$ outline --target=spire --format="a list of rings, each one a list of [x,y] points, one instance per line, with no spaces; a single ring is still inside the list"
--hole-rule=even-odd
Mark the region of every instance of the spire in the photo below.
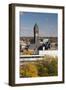
[[[34,43],[37,44],[38,44],[39,40],[39,29],[37,23],[35,23],[34,28]]]
[[[39,29],[37,23],[35,23],[34,28],[35,31],[38,31]]]

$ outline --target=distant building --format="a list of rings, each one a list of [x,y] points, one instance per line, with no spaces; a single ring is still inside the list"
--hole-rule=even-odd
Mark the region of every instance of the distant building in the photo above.
[[[40,36],[39,36],[39,28],[38,28],[38,25],[36,24],[34,25],[34,43],[33,44],[30,44],[29,49],[33,49],[35,54],[39,54],[39,50],[44,50],[50,48],[50,45],[48,41],[49,41],[49,39],[44,39],[42,40],[43,42],[40,42]],[[45,45],[45,43],[47,44]],[[47,43],[46,42],[47,42]]]
[[[39,29],[37,24],[35,24],[33,29],[34,35],[34,40],[33,38],[34,42],[35,43],[30,44],[29,49],[33,49],[34,50],[34,54],[38,54],[39,52],[38,53],[39,41]]]
[[[37,24],[35,24],[34,27],[34,43],[37,44],[39,43],[39,29]]]

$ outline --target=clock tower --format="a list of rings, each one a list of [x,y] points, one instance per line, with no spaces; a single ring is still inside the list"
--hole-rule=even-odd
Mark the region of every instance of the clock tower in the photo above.
[[[35,54],[39,54],[38,53],[39,41],[39,29],[37,24],[35,24],[34,27],[34,38],[35,50]]]
[[[34,27],[34,43],[37,44],[39,43],[39,29],[37,24],[35,24]]]

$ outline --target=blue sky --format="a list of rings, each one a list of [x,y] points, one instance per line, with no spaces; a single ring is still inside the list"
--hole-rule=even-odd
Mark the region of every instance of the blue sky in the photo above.
[[[39,32],[40,36],[49,37],[53,37],[58,36],[58,20],[57,22],[58,18],[58,15],[55,13],[42,13],[28,12],[20,12],[20,36],[24,36],[22,37],[27,36],[25,37],[29,36],[33,36],[33,28],[35,24],[36,23],[37,23],[39,28]]]

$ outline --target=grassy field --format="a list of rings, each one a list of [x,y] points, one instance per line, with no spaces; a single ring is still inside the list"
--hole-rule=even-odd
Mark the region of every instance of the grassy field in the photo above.
[[[53,57],[55,56],[51,56],[45,55],[41,60],[31,61],[22,62],[22,64],[20,64],[20,75],[21,79],[23,76],[23,78],[28,77],[40,77],[53,76],[57,76],[58,74],[58,57],[57,56]]]

